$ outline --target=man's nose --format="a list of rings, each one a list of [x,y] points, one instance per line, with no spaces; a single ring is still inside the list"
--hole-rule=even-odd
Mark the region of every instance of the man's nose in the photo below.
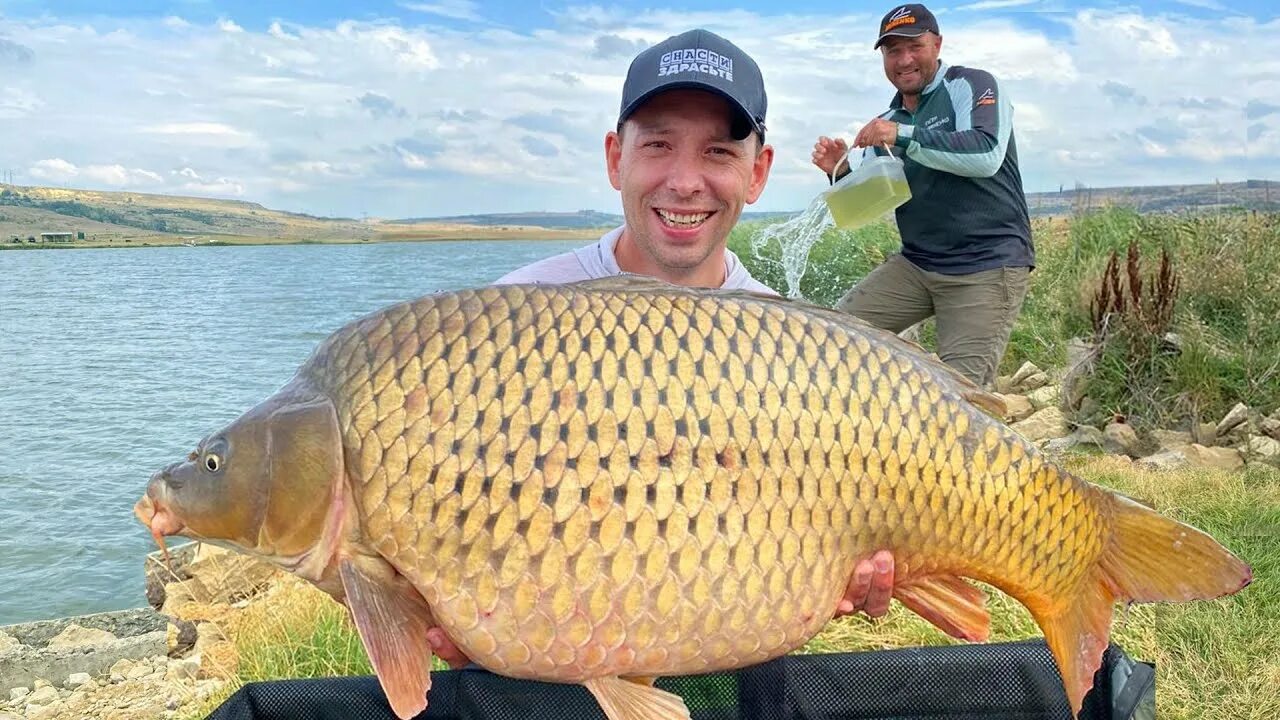
[[[668,174],[668,187],[675,193],[682,196],[690,196],[696,194],[705,188],[705,179],[700,154],[693,152],[681,152],[673,159]]]

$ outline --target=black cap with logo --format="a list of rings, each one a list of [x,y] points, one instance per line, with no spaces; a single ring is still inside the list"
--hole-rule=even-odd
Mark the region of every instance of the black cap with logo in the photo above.
[[[896,7],[884,16],[879,27],[879,36],[873,48],[877,50],[888,36],[915,37],[922,35],[926,32],[932,32],[941,35],[935,16],[923,4],[907,4]]]
[[[641,52],[631,63],[623,88],[619,120],[619,126],[646,101],[658,93],[672,89],[687,88],[707,90],[723,97],[739,112],[740,121],[733,124],[733,137],[741,140],[754,131],[764,137],[767,99],[761,73],[754,60],[731,42],[707,30],[695,29],[669,38]]]

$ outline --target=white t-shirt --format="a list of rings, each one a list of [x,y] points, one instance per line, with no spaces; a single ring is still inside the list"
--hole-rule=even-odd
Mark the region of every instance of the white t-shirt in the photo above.
[[[624,274],[619,267],[614,253],[617,240],[621,236],[625,226],[621,226],[603,235],[596,243],[538,261],[512,271],[497,280],[496,284],[548,283],[555,284],[602,278]],[[776,295],[776,291],[753,278],[734,253],[726,248],[725,252],[726,274],[722,289],[740,289]]]

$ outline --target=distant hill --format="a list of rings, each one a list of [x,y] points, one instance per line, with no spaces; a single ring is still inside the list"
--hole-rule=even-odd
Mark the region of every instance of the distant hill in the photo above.
[[[616,226],[622,222],[622,216],[589,210],[582,210],[574,212],[533,212],[505,213],[413,218],[385,221],[389,224],[434,223],[451,223],[481,226],[524,226],[550,228],[598,228]]]
[[[1058,192],[1027,193],[1028,208],[1033,216],[1064,215],[1110,206],[1131,207],[1141,212],[1173,212],[1233,207],[1254,210],[1280,211],[1280,181],[1251,180],[1244,182],[1215,184],[1097,188],[1081,187],[1066,188]],[[484,226],[520,225],[549,228],[598,228],[615,227],[623,222],[622,216],[589,210],[574,212],[547,212],[503,213],[417,218],[389,222],[440,222]],[[740,219],[750,222],[789,218],[800,213],[799,209],[792,211],[761,212],[744,210]]]
[[[106,246],[121,244],[211,244],[403,241],[489,239],[573,239],[594,237],[593,233],[566,224],[553,228],[522,225],[509,221],[500,226],[437,221],[385,221],[329,218],[269,209],[255,202],[126,192],[110,192],[28,186],[0,185],[0,245],[7,247],[39,240],[42,233],[75,233],[75,244]]]
[[[587,239],[624,221],[621,215],[593,211],[500,213],[379,220],[322,217],[269,209],[253,202],[126,192],[107,192],[58,188],[0,185],[0,244],[9,247],[48,232],[84,233],[77,243],[104,245],[117,243],[166,244],[305,242],[349,242],[465,239]],[[1054,192],[1027,194],[1032,215],[1068,215],[1109,206],[1129,206],[1141,212],[1177,212],[1233,208],[1280,211],[1280,183],[1263,179],[1234,183],[1164,186],[1097,188],[1077,187]],[[741,219],[749,222],[791,217],[800,211],[744,212]]]

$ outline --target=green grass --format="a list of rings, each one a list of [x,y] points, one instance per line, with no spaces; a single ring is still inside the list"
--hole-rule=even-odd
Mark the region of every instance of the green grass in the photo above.
[[[1028,294],[1001,363],[1001,373],[1010,374],[1028,360],[1044,368],[1063,367],[1070,338],[1091,336],[1090,306],[1111,252],[1118,252],[1122,263],[1131,240],[1140,248],[1143,282],[1149,285],[1162,248],[1168,248],[1181,282],[1172,329],[1181,339],[1180,353],[1158,352],[1136,364],[1117,336],[1109,343],[1086,390],[1101,406],[1094,420],[1119,412],[1141,428],[1189,426],[1191,420],[1216,422],[1238,401],[1268,412],[1280,405],[1280,251],[1280,215],[1237,212],[1206,215],[1143,215],[1124,209],[1112,209],[1069,219],[1038,219],[1032,224],[1038,264],[1030,279]],[[828,307],[900,245],[895,227],[880,223],[853,232],[829,229],[810,252],[808,269],[800,285],[803,297]],[[788,291],[776,241],[757,254],[751,244],[762,224],[743,224],[730,235],[729,245],[757,278],[784,294]],[[927,324],[921,340],[932,348],[932,330]]]

